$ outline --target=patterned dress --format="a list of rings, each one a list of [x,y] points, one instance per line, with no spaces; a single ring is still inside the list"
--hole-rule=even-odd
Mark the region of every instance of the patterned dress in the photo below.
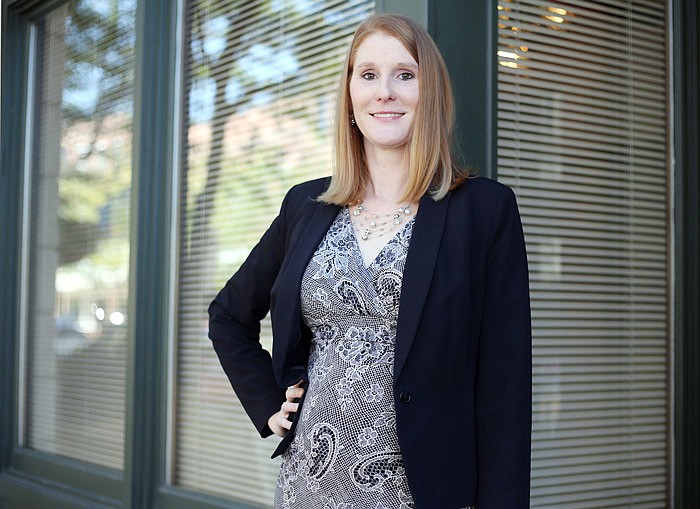
[[[275,509],[412,509],[414,505],[407,482],[397,436],[392,387],[395,339],[403,270],[413,227],[413,219],[403,225],[368,267],[364,264],[348,211],[345,207],[339,213],[307,266],[301,285],[302,315],[313,334],[309,362],[309,385],[294,439],[284,454],[275,495]]]

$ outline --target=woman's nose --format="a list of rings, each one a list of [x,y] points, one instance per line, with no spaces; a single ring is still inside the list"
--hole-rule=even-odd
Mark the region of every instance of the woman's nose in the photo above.
[[[393,84],[390,78],[380,78],[375,95],[377,100],[386,101],[394,98],[394,89]]]

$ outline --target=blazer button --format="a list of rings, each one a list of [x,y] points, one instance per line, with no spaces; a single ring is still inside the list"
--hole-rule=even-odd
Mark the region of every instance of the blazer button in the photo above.
[[[407,391],[402,391],[399,396],[400,401],[403,403],[409,403],[411,400],[411,394]]]

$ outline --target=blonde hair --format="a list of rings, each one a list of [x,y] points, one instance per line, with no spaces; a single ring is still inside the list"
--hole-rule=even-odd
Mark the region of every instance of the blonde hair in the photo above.
[[[452,149],[452,137],[454,122],[454,109],[452,89],[446,65],[435,43],[426,30],[409,18],[393,14],[379,14],[368,18],[357,28],[347,54],[340,80],[335,119],[334,145],[335,151],[335,164],[329,188],[318,199],[322,201],[342,206],[359,202],[363,197],[369,178],[364,151],[363,137],[360,130],[350,124],[353,114],[349,88],[356,53],[360,45],[369,35],[380,32],[396,38],[407,50],[419,65],[419,100],[409,145],[409,176],[406,190],[400,202],[418,201],[428,191],[435,200],[441,199],[466,178],[467,173],[459,167]]]

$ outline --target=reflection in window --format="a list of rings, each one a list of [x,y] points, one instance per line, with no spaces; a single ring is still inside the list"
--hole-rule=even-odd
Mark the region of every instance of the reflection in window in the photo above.
[[[177,408],[173,483],[187,488],[270,506],[279,464],[269,459],[277,440],[261,440],[232,391],[207,338],[207,305],[249,252],[278,211],[284,192],[292,185],[306,179],[330,174],[332,150],[330,128],[338,78],[350,36],[358,24],[374,10],[374,2],[365,0],[338,1],[258,0],[250,1],[211,0],[189,2],[186,74],[187,82],[187,123],[186,170],[183,175],[178,320]],[[263,344],[270,345],[269,327],[262,327]]]
[[[51,12],[38,23],[38,57],[31,204],[30,253],[27,314],[27,388],[25,446],[116,469],[123,467],[126,345],[129,263],[129,230],[134,57],[133,59],[135,0],[83,0],[70,2]]]

